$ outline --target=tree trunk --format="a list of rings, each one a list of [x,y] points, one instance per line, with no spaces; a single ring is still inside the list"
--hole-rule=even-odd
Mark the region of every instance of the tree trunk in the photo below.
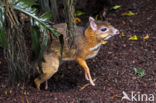
[[[53,17],[54,24],[55,23],[59,22],[59,16],[58,12],[57,1],[55,0],[50,0],[51,8],[50,12],[51,10]]]
[[[40,4],[43,11],[45,12],[50,11],[52,14],[52,18],[54,23],[60,22],[59,21],[59,15],[57,5],[57,0],[38,0]]]
[[[77,1],[73,0],[64,0],[64,6],[65,10],[64,8],[65,15],[65,19],[67,24],[67,37],[68,43],[70,48],[76,48],[74,46],[76,45],[73,45],[74,41],[75,31],[75,21],[74,23],[75,15],[75,2]]]
[[[41,7],[43,11],[50,11],[50,5],[48,4],[50,4],[49,0],[38,0],[40,3]]]
[[[24,32],[23,34],[21,26],[20,24],[13,9],[12,10],[11,6],[6,6],[5,10],[6,16],[6,21],[5,30],[7,31],[6,35],[7,35],[8,48],[5,51],[6,60],[8,61],[8,73],[9,71],[8,84],[11,86],[15,86],[15,85],[20,83],[24,84],[28,82],[30,80],[30,76],[32,72],[28,60],[26,45],[24,38]]]

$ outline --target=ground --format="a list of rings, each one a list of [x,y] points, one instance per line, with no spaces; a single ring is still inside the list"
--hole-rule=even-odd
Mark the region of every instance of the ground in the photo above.
[[[3,54],[3,50],[4,49],[0,48],[0,68],[1,66],[0,75],[0,103],[122,103],[133,103],[130,101],[125,100],[121,101],[123,94],[122,92],[125,91],[129,96],[133,90],[136,94],[147,94],[147,95],[151,94],[155,95],[155,102],[146,102],[147,103],[156,103],[156,27],[156,0],[115,0],[110,3],[113,5],[117,5],[117,4],[122,6],[120,9],[110,12],[107,18],[108,21],[122,32],[123,32],[125,36],[120,35],[112,38],[108,43],[102,46],[100,51],[98,55],[93,59],[87,60],[88,66],[90,67],[92,78],[96,79],[95,86],[88,85],[88,83],[84,77],[84,72],[82,68],[74,61],[70,62],[66,62],[60,66],[59,70],[49,81],[49,89],[44,91],[44,83],[41,87],[41,90],[37,90],[33,85],[31,85],[25,88],[17,88],[7,91],[6,84],[8,74],[7,71],[7,64],[4,58]],[[140,68],[145,70],[145,76],[141,77],[135,74],[134,68]],[[136,14],[132,16],[123,16],[120,14],[127,11],[132,11]],[[138,38],[138,40],[129,40],[130,37],[134,36],[135,34]],[[86,18],[91,14],[86,14],[85,16],[81,17],[81,19]],[[145,35],[149,35],[149,39],[144,39]],[[141,103],[146,103],[142,101]]]

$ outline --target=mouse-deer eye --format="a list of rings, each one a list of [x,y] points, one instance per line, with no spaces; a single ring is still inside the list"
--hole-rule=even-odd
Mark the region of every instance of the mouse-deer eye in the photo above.
[[[100,31],[105,32],[109,29],[105,27],[102,27],[100,30]]]

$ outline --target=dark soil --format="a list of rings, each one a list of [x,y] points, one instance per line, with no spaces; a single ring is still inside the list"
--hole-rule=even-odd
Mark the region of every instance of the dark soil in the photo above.
[[[130,95],[131,92],[134,91],[141,94],[155,94],[155,102],[151,102],[152,103],[156,103],[156,0],[115,0],[111,2],[111,5],[123,5],[120,9],[110,12],[107,18],[108,21],[122,32],[124,32],[125,36],[117,36],[112,38],[107,44],[102,46],[100,51],[98,55],[93,59],[87,60],[88,65],[90,68],[92,77],[97,78],[95,82],[95,86],[88,85],[87,87],[82,90],[79,89],[88,83],[84,77],[84,72],[82,68],[74,61],[70,62],[66,62],[60,66],[59,70],[49,81],[49,89],[44,91],[44,82],[40,91],[33,86],[32,85],[25,88],[18,88],[7,91],[6,84],[8,74],[7,69],[7,64],[4,58],[3,53],[3,49],[0,48],[0,103],[122,103],[120,102],[129,103],[133,103],[126,100],[121,101],[123,91]],[[134,68],[139,68],[144,69],[146,73],[144,77],[140,77],[134,73]],[[95,5],[91,10],[92,5],[90,2],[90,9],[88,10],[89,13],[81,17],[82,20],[87,21],[88,16],[91,15],[91,11],[96,11]],[[120,14],[129,10],[133,11],[136,14],[132,16],[123,16]],[[138,35],[138,40],[129,40],[129,36],[130,37],[134,35]],[[149,39],[144,40],[143,37],[147,34],[149,34]],[[150,102],[138,102],[141,103],[150,103]]]

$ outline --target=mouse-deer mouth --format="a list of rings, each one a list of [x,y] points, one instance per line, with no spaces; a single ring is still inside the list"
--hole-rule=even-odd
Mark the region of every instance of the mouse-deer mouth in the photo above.
[[[109,35],[103,39],[106,40],[106,41],[110,39],[113,35]]]
[[[116,35],[120,34],[119,30],[115,29],[113,33],[111,34],[110,34],[103,39],[107,41],[108,40],[112,37]]]

